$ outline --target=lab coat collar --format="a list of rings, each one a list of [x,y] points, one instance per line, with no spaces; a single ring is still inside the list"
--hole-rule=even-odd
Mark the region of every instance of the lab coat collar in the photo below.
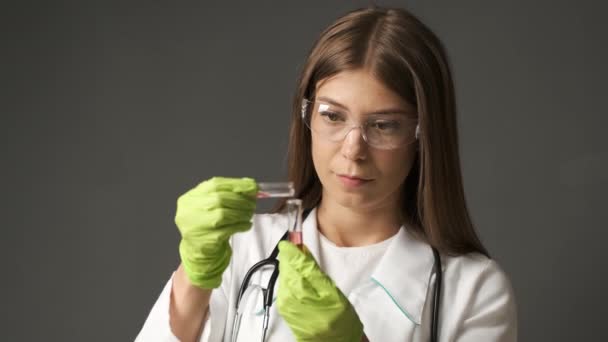
[[[434,265],[434,257],[431,247],[426,243],[415,238],[403,225],[389,245],[385,253],[376,267],[371,276],[373,282],[386,293],[388,299],[392,301],[404,314],[407,318],[416,324],[420,324]],[[309,214],[303,223],[303,237],[304,243],[313,255],[319,261],[319,233],[317,226],[316,207]]]
[[[402,226],[374,271],[371,277],[374,282],[381,287],[408,319],[417,324],[420,324],[434,264],[434,257],[431,247],[426,243],[417,239]]]

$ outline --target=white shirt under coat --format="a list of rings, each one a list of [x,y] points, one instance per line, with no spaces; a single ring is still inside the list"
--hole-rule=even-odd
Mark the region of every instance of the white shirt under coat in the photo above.
[[[384,241],[386,250],[381,253],[373,252],[370,261],[364,263],[368,269],[356,269],[354,265],[342,268],[326,261],[342,251],[322,236],[317,229],[316,210],[312,210],[303,223],[303,236],[304,242],[321,267],[343,290],[362,321],[365,333],[369,340],[386,342],[397,341],[430,341],[430,333],[433,287],[435,281],[433,252],[429,245],[415,238],[403,227],[388,241]],[[495,261],[477,253],[454,257],[442,255],[443,281],[439,319],[439,341],[470,342],[487,341],[509,342],[517,340],[517,317],[513,289],[507,276]],[[235,302],[242,279],[251,266],[269,255],[287,228],[287,217],[282,214],[255,214],[253,220],[252,228],[247,232],[234,235],[231,240],[233,251],[231,263],[224,273],[221,287],[212,291],[209,316],[200,341],[210,342],[229,341],[235,312]],[[169,305],[172,277],[166,284],[135,341],[179,341],[171,332],[169,322]],[[262,328],[261,300],[255,297],[243,304],[245,311],[239,334],[239,341],[260,341]],[[267,341],[296,341],[274,304],[271,308]],[[271,270],[261,272],[252,278],[252,284],[266,286]],[[360,280],[353,279],[350,273],[361,276]],[[355,247],[361,249],[365,254],[365,247]],[[277,283],[275,294],[280,290]]]

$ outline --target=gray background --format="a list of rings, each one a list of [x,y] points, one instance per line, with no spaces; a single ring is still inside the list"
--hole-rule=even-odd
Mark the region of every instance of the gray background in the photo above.
[[[212,175],[249,176],[262,180],[283,180],[291,96],[298,71],[311,44],[323,28],[345,11],[367,5],[366,1],[241,2],[72,2],[2,4],[1,12],[1,155],[2,265],[1,338],[12,341],[132,341],[177,262],[178,233],[173,222],[176,198],[182,193]],[[608,145],[606,139],[607,28],[604,8],[589,2],[559,2],[379,1],[383,5],[400,5],[412,10],[440,36],[450,53],[457,89],[464,182],[472,216],[485,245],[512,278],[519,308],[520,341],[606,341],[606,266],[604,250],[608,215],[605,206],[608,181]]]

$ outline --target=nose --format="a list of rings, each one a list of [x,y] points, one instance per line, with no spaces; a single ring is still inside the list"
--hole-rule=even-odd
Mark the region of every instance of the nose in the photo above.
[[[354,127],[347,133],[342,143],[341,154],[346,158],[352,160],[362,160],[366,159],[367,151],[367,144],[363,137],[363,132],[361,127]]]

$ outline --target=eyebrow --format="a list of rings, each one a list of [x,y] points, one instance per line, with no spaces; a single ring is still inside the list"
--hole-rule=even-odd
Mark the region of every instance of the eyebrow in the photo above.
[[[388,108],[382,110],[370,112],[365,114],[371,115],[382,114],[400,114],[411,115],[416,113],[412,113],[411,111],[405,110],[401,108]],[[344,105],[330,98],[324,96],[320,96],[316,98],[321,101],[328,102],[328,103],[336,106],[348,111],[349,109]]]

